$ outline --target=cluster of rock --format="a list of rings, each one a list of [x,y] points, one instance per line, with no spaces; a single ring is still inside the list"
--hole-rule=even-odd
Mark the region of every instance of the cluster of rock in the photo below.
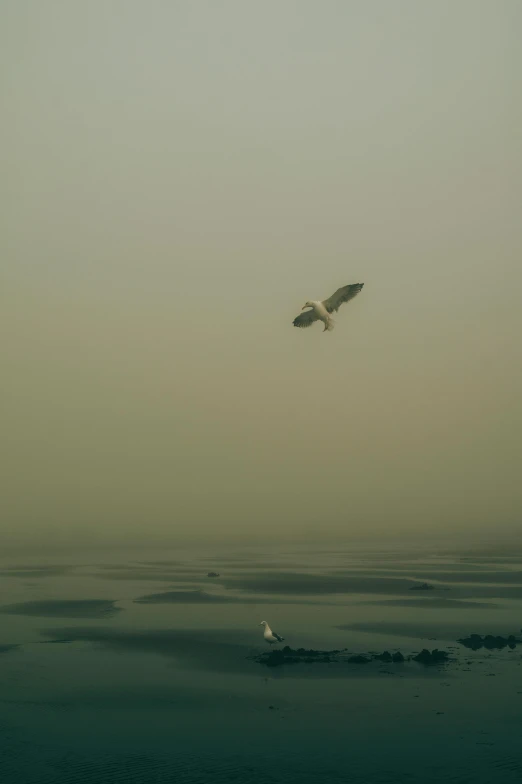
[[[289,664],[306,663],[304,664],[343,662],[350,664],[368,664],[375,660],[387,663],[402,663],[407,660],[411,660],[427,666],[444,664],[450,659],[447,652],[436,649],[432,651],[425,649],[418,654],[406,657],[399,651],[392,653],[385,651],[381,654],[357,655],[347,656],[347,649],[326,651],[299,648],[293,650],[289,645],[281,649],[276,649],[263,653],[253,659],[264,666],[274,667]]]
[[[434,649],[431,652],[424,648],[420,653],[412,657],[412,660],[428,666],[446,663],[449,659],[449,655],[446,651]]]
[[[471,634],[469,637],[463,638],[456,641],[470,649],[477,650],[484,648],[491,650],[498,649],[508,648],[513,649],[518,645],[522,644],[522,640],[511,634],[507,637],[491,635],[486,635],[483,637],[477,634]]]
[[[436,649],[430,650],[424,649],[419,653],[405,656],[399,651],[392,653],[386,650],[381,653],[375,653],[350,655],[346,649],[328,651],[302,648],[294,649],[287,645],[281,649],[273,649],[252,658],[257,662],[269,667],[273,667],[290,664],[333,663],[362,664],[370,664],[373,660],[389,664],[400,664],[406,661],[413,661],[425,666],[439,666],[447,663],[451,660],[447,651]],[[518,645],[522,645],[522,640],[514,635],[504,636],[470,634],[470,636],[456,641],[464,646],[473,650],[484,648],[490,650],[508,648],[513,649]],[[429,590],[433,587],[423,583],[426,587],[415,587],[414,590]]]
[[[386,650],[381,654],[372,654],[370,657],[361,655],[352,656],[347,659],[348,663],[369,663],[374,660],[378,660],[387,663],[402,663],[408,660],[414,661],[427,666],[446,663],[449,659],[449,654],[445,651],[435,649],[430,652],[428,649],[423,649],[420,653],[406,657],[399,651],[392,654]]]
[[[410,587],[410,591],[411,590],[423,591],[434,590],[434,586],[425,582],[423,583],[414,585]]]
[[[405,661],[405,658],[401,652],[399,651],[392,654],[386,650],[381,654],[373,655],[373,658],[387,663],[401,663]]]
[[[281,649],[274,649],[264,653],[257,657],[254,657],[256,661],[267,666],[273,667],[285,664],[306,663],[329,663],[340,660],[336,657],[345,652],[340,650],[323,651],[319,650],[299,648],[300,649],[293,649],[289,646],[285,646]]]

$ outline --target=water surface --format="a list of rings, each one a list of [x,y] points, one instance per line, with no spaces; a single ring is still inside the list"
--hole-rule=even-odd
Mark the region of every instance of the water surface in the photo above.
[[[68,558],[0,562],[0,771],[2,784],[70,784],[118,780],[132,782],[355,782],[522,782],[522,647],[473,651],[455,642],[470,634],[519,634],[522,623],[522,554],[471,554],[349,547],[320,552],[315,548],[244,549],[238,552],[194,551],[71,554]],[[407,654],[438,647],[449,651],[454,660],[444,668],[427,668],[410,661],[400,665],[308,664],[269,669],[253,660],[265,647],[259,621],[267,620],[293,648],[347,649],[354,654],[399,650]],[[412,590],[425,581],[432,590]]]

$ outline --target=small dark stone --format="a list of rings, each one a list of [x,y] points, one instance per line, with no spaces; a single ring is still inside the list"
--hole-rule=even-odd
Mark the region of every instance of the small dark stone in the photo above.
[[[362,655],[356,655],[348,658],[348,662],[350,663],[357,664],[363,664],[370,663],[371,659]]]
[[[212,572],[210,572],[207,573],[207,577],[218,577],[220,576],[219,573],[210,571]]]
[[[424,582],[420,584],[414,585],[410,587],[410,590],[414,590],[423,591],[434,590],[434,586]]]
[[[388,651],[384,651],[382,654],[378,654],[373,657],[374,659],[389,663],[393,661],[392,656]]]
[[[399,651],[392,655],[392,661],[395,663],[403,663],[405,660],[405,656],[404,658],[403,654]]]

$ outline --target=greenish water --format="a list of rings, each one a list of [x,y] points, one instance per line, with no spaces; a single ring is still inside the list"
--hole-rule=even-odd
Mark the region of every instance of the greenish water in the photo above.
[[[434,553],[410,550],[288,548],[271,550],[86,553],[35,559],[4,559],[0,566],[0,781],[4,784],[63,784],[101,782],[354,782],[522,782],[522,647],[472,651],[455,642],[468,634],[518,634],[522,625],[522,553]],[[251,659],[266,648],[258,622],[265,619],[294,648],[347,649],[354,653],[388,650],[408,654],[435,647],[449,649],[454,661],[442,668],[427,668],[410,661],[397,665],[308,664],[269,669]],[[429,591],[410,590],[424,580],[434,587]]]

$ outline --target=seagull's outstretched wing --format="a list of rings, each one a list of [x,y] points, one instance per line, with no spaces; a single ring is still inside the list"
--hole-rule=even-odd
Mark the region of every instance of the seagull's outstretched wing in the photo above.
[[[351,284],[338,289],[334,294],[322,302],[329,314],[330,313],[337,311],[342,303],[347,302],[357,295],[362,289],[364,285],[363,283],[359,283],[355,284]]]
[[[303,328],[308,327],[312,324],[319,319],[314,309],[307,311],[305,311],[298,316],[294,319],[293,324],[296,327]]]

